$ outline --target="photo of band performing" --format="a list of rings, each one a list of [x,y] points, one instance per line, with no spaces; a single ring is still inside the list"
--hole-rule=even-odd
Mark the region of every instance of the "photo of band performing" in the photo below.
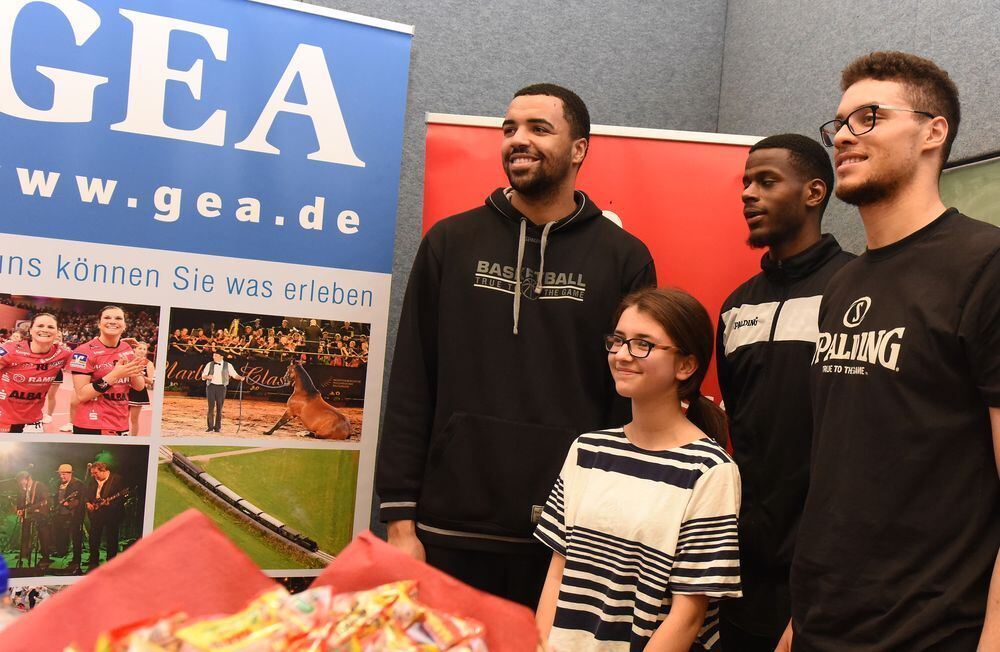
[[[350,541],[353,525],[359,454],[356,450],[318,450],[311,448],[265,448],[226,446],[171,446],[159,448],[155,520],[157,526],[192,507],[205,514],[263,569],[322,568]]]
[[[159,307],[47,297],[34,297],[0,294],[0,432],[16,433],[31,432],[148,436],[151,430],[151,395],[155,382],[155,359],[158,333]]]
[[[143,522],[149,450],[145,446],[26,442],[7,440],[0,442],[0,551],[10,568],[12,577],[54,576],[78,575],[87,572],[112,559],[141,536]]]
[[[176,308],[171,310],[165,376],[162,432],[164,436],[198,436],[311,438],[336,441],[360,441],[370,330],[369,324],[221,311]]]

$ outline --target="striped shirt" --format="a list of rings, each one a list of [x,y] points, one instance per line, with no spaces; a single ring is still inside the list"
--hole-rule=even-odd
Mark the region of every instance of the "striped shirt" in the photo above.
[[[673,594],[696,594],[711,597],[703,626],[697,636],[694,649],[712,649],[718,642],[718,598],[741,596],[737,526],[740,497],[740,477],[735,463],[720,445],[705,438],[665,451],[647,451],[630,444],[621,428],[582,435],[571,446],[567,459],[545,506],[535,536],[566,559],[550,643],[558,650],[641,650],[670,610]]]

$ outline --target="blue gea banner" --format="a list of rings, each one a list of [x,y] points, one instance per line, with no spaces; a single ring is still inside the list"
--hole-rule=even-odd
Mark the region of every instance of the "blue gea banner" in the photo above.
[[[247,0],[3,0],[0,7],[0,224],[5,232],[123,245],[390,273],[411,35],[404,32],[318,16]]]
[[[412,27],[290,0],[0,0],[0,478],[24,477],[32,495],[47,497],[18,514],[0,510],[0,547],[16,586],[64,584],[107,561],[163,523],[192,506],[206,514],[262,568],[277,576],[315,574],[369,523],[385,351],[402,140]],[[28,491],[14,482],[0,482],[0,504],[15,505]],[[113,486],[114,506],[99,487]]]

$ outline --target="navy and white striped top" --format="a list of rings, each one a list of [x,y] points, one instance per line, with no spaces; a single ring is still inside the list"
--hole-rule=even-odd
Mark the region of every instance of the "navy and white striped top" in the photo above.
[[[708,437],[665,451],[647,451],[630,444],[621,428],[584,434],[574,442],[542,514],[535,536],[566,559],[550,643],[558,650],[642,650],[670,609],[673,594],[701,594],[712,598],[694,648],[712,649],[718,642],[718,598],[741,596],[737,527],[740,498],[740,479],[736,464],[723,448]]]

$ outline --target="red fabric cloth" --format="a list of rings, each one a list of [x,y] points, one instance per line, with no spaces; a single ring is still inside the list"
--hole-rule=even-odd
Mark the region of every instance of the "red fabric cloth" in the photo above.
[[[5,652],[60,652],[72,642],[84,650],[92,649],[99,633],[179,610],[194,616],[235,613],[262,592],[276,585],[202,513],[191,509],[173,519],[100,568],[51,597],[0,634],[0,648]],[[369,589],[385,583],[407,579],[418,580],[418,599],[426,605],[460,616],[475,618],[486,626],[490,652],[523,652],[536,650],[538,639],[532,612],[525,607],[479,591],[399,551],[366,531],[353,541],[319,576],[312,586],[330,585],[337,593]]]
[[[180,609],[195,617],[239,611],[252,599],[275,584],[203,514],[191,508],[155,530],[110,562],[48,599],[0,634],[0,648],[6,652],[61,652],[67,644],[74,643],[85,650],[90,650],[99,634],[110,629]]]
[[[312,586],[330,585],[336,592],[348,592],[368,589],[389,582],[411,579],[417,580],[417,599],[424,604],[455,615],[470,617],[482,622],[487,627],[487,644],[491,652],[531,652],[537,648],[538,636],[533,613],[523,606],[477,590],[424,563],[416,560],[379,539],[370,532],[363,532],[321,573]]]

